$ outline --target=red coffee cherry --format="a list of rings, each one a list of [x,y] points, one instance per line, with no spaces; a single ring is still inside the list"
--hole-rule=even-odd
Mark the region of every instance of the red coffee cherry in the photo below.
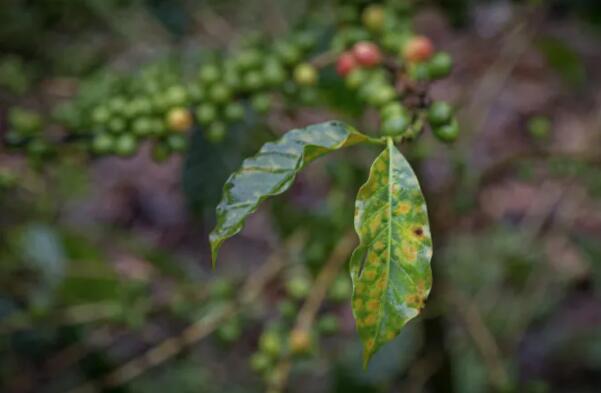
[[[374,66],[378,64],[382,61],[382,56],[379,47],[375,44],[371,42],[364,41],[360,41],[353,46],[352,52],[355,59],[359,64],[366,67],[370,67]]]
[[[345,76],[351,72],[357,66],[355,58],[352,53],[348,52],[344,52],[338,57],[336,66],[336,70],[339,75]]]
[[[433,54],[434,50],[434,46],[432,42],[428,37],[422,36],[415,36],[408,41],[405,46],[403,53],[405,59],[410,62],[422,62],[429,59]]]

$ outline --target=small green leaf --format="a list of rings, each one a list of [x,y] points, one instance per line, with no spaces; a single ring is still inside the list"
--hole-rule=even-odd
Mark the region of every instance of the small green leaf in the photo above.
[[[432,244],[425,201],[417,179],[409,164],[389,138],[387,147],[376,159],[372,165],[368,180],[359,190],[356,201],[355,227],[361,241],[351,257],[351,274],[353,282],[352,308],[359,334],[364,345],[364,367],[379,348],[396,337],[403,326],[420,312],[431,288],[430,260],[432,255]]]
[[[333,121],[310,126],[303,129],[295,129],[290,131],[277,141],[266,143],[255,156],[244,160],[240,169],[232,174],[225,183],[222,200],[217,207],[217,223],[210,235],[210,239],[213,265],[215,265],[219,248],[224,241],[238,233],[242,228],[246,218],[255,211],[260,203],[268,197],[278,195],[286,191],[291,185],[296,175],[307,163],[324,154],[344,147],[370,140],[367,136],[359,133],[351,127],[340,122]]]

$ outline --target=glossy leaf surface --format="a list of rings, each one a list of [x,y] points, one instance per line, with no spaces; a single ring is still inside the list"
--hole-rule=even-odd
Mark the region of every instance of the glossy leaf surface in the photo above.
[[[406,323],[417,315],[423,307],[431,287],[431,277],[430,262],[432,254],[432,244],[425,201],[414,173],[409,164],[389,138],[387,147],[376,159],[372,165],[368,180],[359,190],[356,201],[355,227],[361,241],[351,257],[351,273],[353,284],[352,307],[358,330],[364,346],[364,366],[381,346],[395,338]]]
[[[291,185],[296,175],[307,163],[324,154],[341,148],[368,140],[367,136],[359,133],[349,126],[340,122],[332,121],[309,126],[308,128],[291,130],[277,141],[266,143],[255,156],[244,160],[240,169],[231,175],[225,184],[222,199],[217,208],[217,223],[210,235],[211,248],[213,264],[215,264],[220,246],[226,239],[235,235],[242,229],[245,219],[256,210],[259,204],[268,197],[280,194],[287,190]]]

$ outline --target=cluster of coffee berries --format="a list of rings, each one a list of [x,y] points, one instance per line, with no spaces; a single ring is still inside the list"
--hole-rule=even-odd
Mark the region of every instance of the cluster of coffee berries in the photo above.
[[[11,148],[24,150],[30,159],[36,161],[47,157],[53,153],[53,145],[50,141],[46,140],[43,131],[43,124],[42,117],[36,112],[17,107],[12,107],[8,113],[8,130],[4,136],[4,140],[7,146]]]
[[[430,101],[427,95],[427,86],[422,86],[420,82],[435,80],[446,76],[451,72],[452,64],[451,56],[443,52],[436,53],[432,41],[426,37],[413,34],[408,25],[405,7],[398,7],[393,4],[376,4],[362,8],[356,14],[349,13],[343,14],[342,25],[332,43],[332,50],[339,53],[336,63],[336,72],[345,79],[347,88],[357,92],[357,96],[368,105],[376,108],[380,115],[380,131],[383,135],[406,139],[414,138],[424,128],[424,120]],[[448,110],[448,114],[452,116],[452,111],[446,104],[436,103],[428,110],[428,119],[436,136],[444,141],[450,141],[456,137],[458,130],[457,122],[453,119],[442,119],[444,110]]]

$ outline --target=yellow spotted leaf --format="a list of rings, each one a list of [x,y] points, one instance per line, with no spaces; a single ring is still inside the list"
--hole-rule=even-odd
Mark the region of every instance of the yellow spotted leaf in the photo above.
[[[432,254],[432,244],[425,201],[414,173],[408,162],[389,139],[386,148],[373,162],[367,182],[359,190],[356,201],[355,225],[360,241],[351,258],[351,274],[353,282],[352,308],[358,331],[364,346],[364,366],[381,346],[395,338],[406,323],[419,314],[430,291],[431,285],[431,275],[430,262]]]
[[[256,210],[261,202],[268,197],[280,194],[287,190],[293,182],[296,175],[305,165],[321,155],[341,148],[370,140],[370,138],[358,132],[353,128],[343,123],[335,121],[331,121],[310,126],[306,128],[291,130],[277,141],[266,143],[255,156],[244,160],[240,169],[233,173],[227,181],[224,187],[222,199],[217,208],[217,223],[210,235],[210,240],[213,264],[215,264],[220,246],[227,239],[235,235],[242,229],[245,219]]]

